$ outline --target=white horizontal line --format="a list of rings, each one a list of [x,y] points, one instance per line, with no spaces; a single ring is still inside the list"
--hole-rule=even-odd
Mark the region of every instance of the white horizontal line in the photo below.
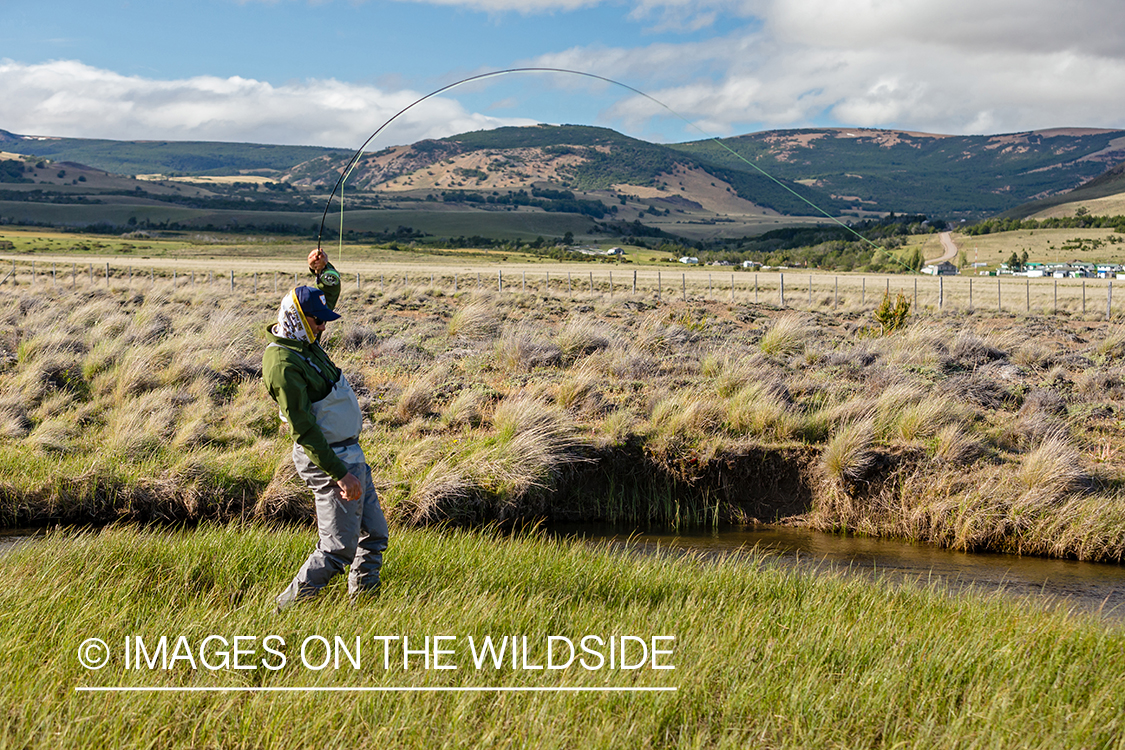
[[[366,686],[344,687],[309,687],[261,686],[205,687],[193,686],[182,687],[108,686],[104,687],[92,686],[78,686],[73,689],[77,692],[676,692],[678,687],[524,687],[481,686],[379,687]]]

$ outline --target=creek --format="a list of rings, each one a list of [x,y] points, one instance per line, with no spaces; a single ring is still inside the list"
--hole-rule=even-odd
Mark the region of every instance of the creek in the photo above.
[[[990,553],[966,553],[932,546],[878,538],[824,533],[792,527],[741,527],[673,533],[665,530],[640,531],[627,527],[589,524],[557,524],[549,526],[550,532],[569,538],[633,548],[641,552],[672,551],[722,559],[740,550],[757,549],[766,554],[767,562],[811,572],[835,571],[850,575],[885,578],[897,583],[908,582],[923,586],[935,584],[953,592],[968,590],[984,594],[997,592],[1003,595],[1030,599],[1052,606],[1098,614],[1113,621],[1125,621],[1125,565],[1096,563]]]
[[[794,568],[813,574],[827,570],[855,576],[880,577],[897,583],[934,584],[953,592],[969,590],[982,594],[997,593],[1007,596],[1027,598],[1051,606],[1093,613],[1117,622],[1125,621],[1125,565],[985,553],[966,553],[926,545],[869,537],[823,533],[800,528],[767,526],[684,531],[676,533],[665,530],[640,531],[631,527],[584,523],[549,525],[549,532],[565,538],[609,545],[645,553],[668,552],[697,555],[721,560],[741,551],[756,549],[765,554],[767,563]],[[0,556],[33,539],[43,530],[29,529],[0,530]]]

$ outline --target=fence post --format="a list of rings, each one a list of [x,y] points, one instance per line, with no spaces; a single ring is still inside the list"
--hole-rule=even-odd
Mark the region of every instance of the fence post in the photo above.
[[[456,273],[454,273],[453,278],[453,291],[455,294],[458,290],[458,278]]]
[[[1002,312],[1001,289],[1001,282],[999,276],[997,281],[998,291],[998,312]]]
[[[595,290],[594,289],[594,283],[592,274],[592,270],[589,275],[590,285],[590,290],[591,294],[593,294]]]
[[[780,307],[785,307],[784,284],[784,274],[779,272],[779,297]]]
[[[107,287],[108,287],[110,279],[110,267],[109,263],[106,263],[105,268],[105,279]]]
[[[637,286],[637,271],[635,270],[633,271],[632,288],[632,294],[636,296]]]
[[[1026,310],[1029,314],[1030,310],[1030,277],[1026,281]]]
[[[944,294],[943,293],[943,278],[939,273],[938,277],[939,283],[939,311],[943,309]]]
[[[233,293],[235,285],[234,273],[233,268],[230,272],[230,288]]]
[[[1053,314],[1057,314],[1058,310],[1057,293],[1057,278],[1054,278],[1054,293]]]
[[[686,272],[682,276],[682,298],[685,303],[686,301]]]
[[[969,280],[968,299],[968,311],[972,313],[973,307],[973,301],[972,297],[973,285],[973,280],[970,276]]]
[[[733,272],[731,275],[731,303],[733,304],[735,301],[735,276]]]
[[[612,271],[609,271],[609,296],[612,297],[613,295],[613,286]]]
[[[502,284],[502,269],[498,269],[498,292],[502,293],[503,289]]]
[[[1111,318],[1112,296],[1112,280],[1109,281],[1107,296],[1107,315],[1106,313],[1107,323]]]
[[[1086,312],[1086,288],[1085,279],[1083,279],[1082,284],[1082,311],[1084,315]]]
[[[521,291],[526,292],[526,271],[521,272]]]
[[[661,273],[658,269],[658,275],[657,298],[659,302],[661,300],[662,292]]]

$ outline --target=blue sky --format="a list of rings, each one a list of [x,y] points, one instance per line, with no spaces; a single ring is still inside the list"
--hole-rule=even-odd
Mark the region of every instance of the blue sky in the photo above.
[[[1125,128],[1125,15],[1109,0],[664,0],[162,0],[158,2],[91,0],[0,0],[0,128],[23,134],[118,138],[230,140],[354,147],[393,114],[419,97],[467,76],[511,67],[542,66],[576,69],[613,79],[645,92],[674,110],[675,116],[627,89],[567,75],[521,73],[455,89],[412,109],[381,137],[377,147],[505,124],[544,122],[602,125],[652,141],[678,141],[780,128],[819,126],[896,128],[939,133],[998,133],[1052,127]]]

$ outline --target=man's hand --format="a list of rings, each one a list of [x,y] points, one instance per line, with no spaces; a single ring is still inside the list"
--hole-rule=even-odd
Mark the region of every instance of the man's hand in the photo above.
[[[317,274],[321,273],[327,265],[328,259],[326,254],[318,248],[311,251],[308,256],[308,263],[310,270]]]
[[[350,472],[336,482],[345,501],[352,501],[360,499],[363,493],[360,481]]]

